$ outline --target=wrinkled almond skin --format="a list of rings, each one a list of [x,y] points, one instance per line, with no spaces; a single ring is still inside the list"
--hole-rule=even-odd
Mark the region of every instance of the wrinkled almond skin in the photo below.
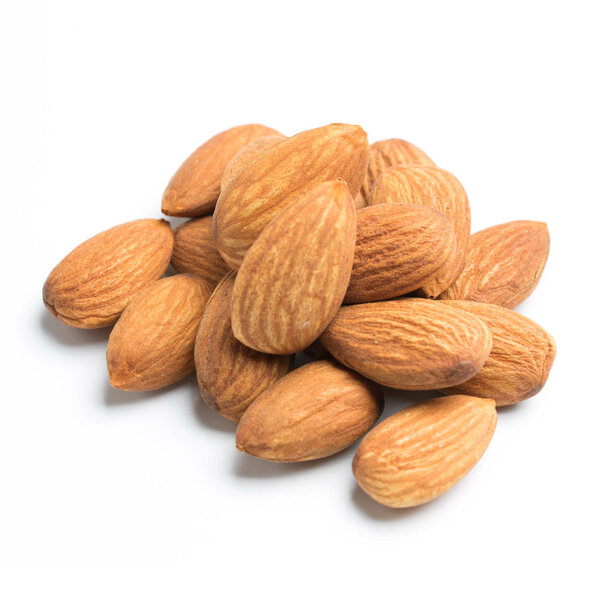
[[[148,391],[158,389],[176,382],[191,373],[194,367],[194,344],[199,323],[204,307],[212,292],[212,287],[208,282],[189,274],[181,274],[163,279],[146,288],[128,305],[110,334],[107,352],[107,363],[110,382],[114,388],[131,391]]]
[[[514,221],[488,228],[471,235],[464,268],[457,280],[445,291],[440,295],[440,299],[470,300],[495,304],[509,308],[514,308],[522,302],[533,292],[543,271],[549,253],[550,239],[546,223],[531,221]]]
[[[115,323],[125,308],[137,293],[164,274],[168,266],[173,247],[173,235],[169,225],[165,220],[143,219],[119,225],[94,236],[75,248],[52,270],[43,287],[43,301],[50,313],[62,322],[77,328],[90,329],[109,326]]]
[[[456,308],[437,301],[417,298],[405,298],[381,302],[343,306],[320,339],[325,347],[338,361],[373,381],[396,389],[413,390],[432,390],[459,384],[474,376],[484,364],[490,352],[492,341],[490,332],[481,320]]]
[[[196,338],[195,351],[196,374],[201,393],[205,403],[227,419],[237,423],[254,399],[285,375],[293,366],[293,355],[270,355],[258,352],[245,346],[234,337],[231,328],[231,317],[230,305],[235,276],[235,272],[230,272],[216,288],[204,310]]]
[[[488,447],[495,429],[497,416],[493,399],[456,395],[428,400],[409,407],[384,420],[365,436],[358,448],[353,461],[353,471],[359,485],[368,495],[381,504],[395,508],[401,508],[417,506],[435,499],[452,487],[472,469]]]
[[[264,151],[257,157],[238,171],[221,194],[214,213],[213,232],[218,249],[225,261],[234,269],[238,269],[245,254],[268,224],[283,210],[295,202],[316,184],[340,178],[346,182],[353,199],[358,192],[366,171],[369,148],[365,132],[357,125],[333,124],[299,133]]]
[[[469,202],[464,189],[458,180],[451,173],[433,166],[398,166],[387,169],[375,182],[369,201],[371,205],[385,203],[412,204],[432,207],[446,216],[454,228],[456,239],[456,250],[444,266],[421,290],[422,295],[434,299],[457,279],[463,268],[469,239],[471,222]]]
[[[376,142],[371,145],[370,149],[368,170],[361,188],[361,194],[366,201],[368,200],[374,183],[381,174],[391,166],[400,165],[426,165],[435,166],[434,162],[427,154],[411,143],[400,139],[389,139]]]
[[[538,393],[546,382],[556,354],[556,345],[552,336],[530,319],[509,309],[490,304],[467,301],[442,301],[474,316],[485,322],[491,333],[493,342],[490,354],[482,368],[474,377],[459,385],[442,391],[450,394],[459,393],[493,398],[498,406],[511,405],[531,397]]]
[[[302,366],[284,377],[257,398],[244,414],[238,426],[236,437],[236,447],[241,451],[263,459],[279,462],[294,462],[318,459],[332,455],[350,446],[369,430],[380,416],[383,406],[382,393],[376,385],[331,361],[318,361]]]
[[[184,217],[194,217],[210,214],[213,210],[220,193],[222,176],[227,164],[239,150],[254,139],[267,135],[282,135],[275,130],[260,124],[249,124],[231,128],[214,136],[194,151],[180,167],[170,181],[163,195],[162,204],[162,211],[165,215]]]
[[[222,259],[214,243],[212,235],[212,216],[207,216],[193,219],[178,226],[174,232],[174,243],[171,263],[175,270],[181,273],[190,273],[198,276],[216,286],[229,271],[230,269]]]
[[[356,237],[356,213],[352,198],[343,180],[316,184],[268,225],[246,255],[235,281],[231,311],[232,329],[236,338],[244,344],[258,351],[276,354],[290,354],[306,348],[323,332],[341,305],[349,281]]]
[[[356,245],[351,276],[344,303],[358,303],[389,299],[411,292],[419,288],[441,269],[455,250],[456,242],[453,228],[448,219],[438,211],[430,207],[414,205],[380,204],[367,207],[357,212],[357,228]]]

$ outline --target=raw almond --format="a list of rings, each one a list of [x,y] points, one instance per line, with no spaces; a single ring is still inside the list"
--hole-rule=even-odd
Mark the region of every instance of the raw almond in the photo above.
[[[356,374],[330,361],[319,361],[305,365],[285,376],[259,396],[243,415],[238,426],[236,437],[236,445],[239,450],[260,458],[280,462],[293,462],[317,459],[332,455],[350,446],[369,430],[380,416],[383,406],[382,392],[375,385]]]
[[[389,299],[411,292],[426,284],[429,279],[441,269],[455,250],[456,241],[452,226],[446,217],[433,208],[415,205],[381,204],[367,207],[357,213],[357,224],[356,247],[349,285],[344,303],[357,303]]]
[[[397,508],[417,506],[435,499],[452,487],[469,472],[481,457],[489,445],[496,426],[497,416],[493,399],[457,395],[428,400],[400,411],[382,422],[364,437],[358,448],[353,461],[353,471],[359,486],[376,501],[386,506]]]
[[[530,319],[509,309],[490,304],[466,301],[443,301],[443,303],[453,306],[478,318],[486,324],[491,333],[493,342],[490,354],[482,368],[474,377],[459,385],[443,391],[447,393],[461,393],[494,398],[498,406],[511,405],[533,396],[541,390],[547,379],[556,354],[556,346],[553,337]]]
[[[528,297],[534,290],[543,271],[548,256],[550,240],[547,224],[533,221],[515,221],[488,228],[471,235],[464,268],[457,280],[439,296],[443,299],[470,300],[495,304],[509,308],[514,308]]]
[[[204,310],[198,331],[195,347],[195,360],[197,379],[204,401],[227,419],[237,422],[250,404],[264,391],[271,386],[291,369],[293,364],[293,355],[271,355],[260,353],[241,344],[233,335],[231,328],[231,314],[230,305],[235,276],[235,272],[230,272],[216,288]]]
[[[137,391],[155,390],[178,381],[194,370],[194,344],[199,323],[204,307],[212,292],[212,287],[208,282],[187,273],[166,278],[152,284],[135,297],[122,314],[110,335],[107,352],[107,364],[111,385],[122,390]]]
[[[461,184],[451,173],[433,166],[397,166],[388,169],[376,180],[368,204],[392,203],[431,206],[446,216],[454,228],[456,239],[456,250],[436,276],[422,288],[422,294],[430,298],[435,298],[455,281],[463,269],[470,231],[470,209],[467,196]]]
[[[365,132],[357,125],[333,124],[297,134],[264,151],[254,160],[240,169],[226,187],[220,197],[215,210],[213,230],[217,247],[225,261],[234,269],[238,269],[245,254],[266,226],[283,210],[295,202],[314,185],[339,178],[346,181],[353,199],[358,192],[366,171],[369,148]]]
[[[163,220],[143,219],[119,225],[94,236],[74,249],[52,270],[43,287],[43,302],[54,317],[71,326],[86,329],[100,328],[114,324],[127,305],[139,291],[162,276],[167,269],[173,248],[173,235],[167,222]]]
[[[409,390],[432,390],[459,384],[474,376],[483,365],[490,352],[492,341],[489,330],[481,320],[454,307],[438,301],[415,298],[406,298],[381,302],[343,306],[320,339],[326,348],[338,361],[375,382],[394,388]]]
[[[201,216],[212,212],[220,193],[222,176],[227,164],[237,152],[252,140],[267,135],[282,135],[275,130],[260,124],[249,124],[231,128],[214,136],[193,152],[180,167],[170,181],[164,193],[162,201],[162,212],[167,215],[185,217]]]

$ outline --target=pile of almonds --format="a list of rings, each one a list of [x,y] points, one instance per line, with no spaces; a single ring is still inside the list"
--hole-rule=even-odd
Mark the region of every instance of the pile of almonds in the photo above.
[[[191,219],[172,231],[166,220],[144,219],[123,224],[96,235],[73,250],[51,272],[43,288],[44,304],[55,317],[71,326],[87,329],[114,326],[108,342],[107,361],[110,383],[121,390],[146,391],[168,386],[195,371],[204,402],[237,425],[236,444],[241,451],[271,461],[292,462],[324,458],[349,447],[365,434],[354,456],[353,471],[360,487],[378,502],[391,507],[415,506],[433,500],[460,480],[482,456],[494,434],[498,407],[515,404],[536,394],[545,384],[557,349],[551,336],[530,319],[512,310],[533,292],[550,251],[546,224],[521,220],[470,233],[470,206],[464,189],[454,175],[436,166],[424,152],[404,140],[392,139],[369,144],[360,126],[333,124],[287,137],[263,125],[244,125],[219,133],[197,149],[173,176],[163,196],[162,213]],[[383,409],[382,385],[401,390],[440,390],[440,397],[416,403],[375,425]],[[294,370],[294,354],[302,350],[314,361]],[[162,278],[170,263],[179,274]]]

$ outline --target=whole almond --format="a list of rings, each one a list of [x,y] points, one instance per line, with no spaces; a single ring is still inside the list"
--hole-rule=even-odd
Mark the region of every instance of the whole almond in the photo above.
[[[488,228],[471,235],[464,268],[457,280],[439,296],[443,299],[470,300],[495,304],[509,308],[514,308],[523,301],[533,292],[543,271],[548,256],[550,241],[548,229],[545,223],[530,221],[515,221]]]
[[[78,246],[70,253],[52,270],[43,287],[43,300],[50,313],[62,322],[75,327],[86,329],[100,328],[114,324],[127,305],[139,291],[162,276],[168,267],[173,247],[173,235],[167,222],[163,220],[143,219],[119,225],[94,236]]]
[[[212,287],[208,282],[189,274],[180,274],[160,280],[140,292],[124,311],[110,335],[107,352],[107,363],[110,382],[113,387],[131,391],[145,391],[154,390],[174,383],[192,372],[194,367],[194,344],[199,323],[205,305],[211,295]]]
[[[454,228],[456,239],[456,250],[444,266],[421,290],[422,294],[430,298],[435,298],[458,278],[463,268],[470,234],[470,209],[467,196],[460,182],[450,173],[433,166],[397,166],[388,169],[376,180],[368,204],[392,203],[431,206],[446,216]]]
[[[198,276],[216,286],[230,270],[221,257],[217,249],[212,236],[212,215],[189,220],[177,227],[174,232],[174,243],[171,263],[176,270],[181,273],[190,273]]]
[[[180,167],[170,181],[164,193],[162,201],[162,212],[167,215],[185,217],[201,216],[212,212],[220,193],[222,176],[227,164],[239,150],[252,140],[267,135],[282,135],[275,130],[260,124],[249,124],[231,128],[214,136],[194,151]]]
[[[381,302],[343,306],[320,339],[326,348],[338,361],[375,382],[394,388],[409,390],[432,390],[459,384],[474,376],[484,364],[490,352],[492,341],[490,332],[481,320],[465,312],[441,302],[416,298],[406,298]]]
[[[232,329],[236,338],[249,347],[262,352],[277,354],[290,354],[306,348],[323,332],[341,305],[350,278],[356,233],[356,213],[351,196],[344,181],[317,183],[268,225],[246,255],[235,282],[231,310]]]
[[[353,461],[353,472],[360,487],[376,501],[386,506],[397,508],[417,506],[435,499],[452,487],[469,472],[481,457],[489,445],[496,426],[497,416],[493,400],[474,397],[457,395],[432,399],[407,408],[386,419],[366,435],[359,445]]]
[[[259,396],[242,416],[237,429],[236,445],[239,450],[260,458],[280,462],[294,462],[318,459],[332,455],[350,446],[369,430],[380,416],[383,406],[382,393],[373,383],[330,361],[319,361],[305,365],[285,376]]]
[[[353,199],[358,192],[366,171],[369,148],[365,132],[357,125],[333,124],[297,134],[262,152],[255,159],[238,170],[221,195],[215,209],[213,231],[217,247],[225,261],[234,269],[238,269],[245,254],[266,226],[283,210],[295,202],[314,185],[339,178],[346,181]]]
[[[459,385],[443,391],[447,393],[462,393],[493,398],[498,406],[511,405],[531,397],[538,393],[546,382],[556,354],[556,345],[552,336],[530,319],[509,309],[490,304],[466,301],[443,301],[443,303],[453,306],[478,318],[486,324],[491,333],[493,342],[490,354],[482,368],[474,377]]]
[[[250,404],[264,391],[271,386],[291,369],[293,364],[293,355],[271,355],[258,352],[243,345],[234,337],[231,328],[231,314],[230,305],[235,276],[235,272],[230,272],[216,288],[205,308],[198,330],[195,346],[195,361],[197,377],[202,396],[206,404],[231,421],[237,422]]]
[[[414,291],[423,285],[442,268],[455,249],[456,242],[453,228],[447,218],[433,208],[415,205],[381,204],[367,207],[357,213],[356,247],[349,285],[344,303],[357,303],[389,299]]]

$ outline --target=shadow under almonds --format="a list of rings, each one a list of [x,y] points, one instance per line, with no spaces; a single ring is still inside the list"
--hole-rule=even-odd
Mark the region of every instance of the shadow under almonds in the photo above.
[[[198,422],[205,426],[218,431],[229,432],[235,435],[237,424],[228,420],[217,412],[206,405],[200,393],[194,375],[193,386],[193,406],[194,414]]]
[[[356,484],[355,485],[352,494],[352,503],[365,515],[371,519],[379,521],[398,521],[404,518],[414,517],[414,515],[427,509],[428,504],[407,508],[393,508],[382,505],[375,501]]]
[[[144,402],[158,398],[162,396],[166,396],[170,390],[178,386],[179,382],[173,384],[169,386],[152,391],[145,392],[127,391],[117,389],[112,387],[108,381],[106,381],[103,394],[105,406],[121,406],[134,404],[140,402]]]
[[[43,311],[40,315],[40,322],[42,330],[56,341],[65,346],[79,346],[103,343],[107,343],[111,328],[107,327],[96,329],[81,329],[73,327],[61,322],[50,314],[47,310],[43,309]]]

